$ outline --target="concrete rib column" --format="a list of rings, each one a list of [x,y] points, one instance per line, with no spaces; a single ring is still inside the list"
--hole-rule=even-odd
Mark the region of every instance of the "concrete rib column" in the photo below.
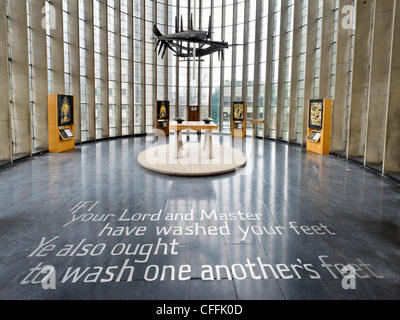
[[[100,4],[100,46],[101,76],[101,82],[102,110],[101,114],[102,130],[101,138],[108,138],[110,134],[109,127],[109,92],[108,61],[108,10],[107,1],[101,1]]]
[[[115,3],[115,50],[116,48],[115,57],[115,83],[116,105],[116,123],[115,121],[116,129],[116,136],[122,136],[122,87],[121,82],[122,78],[121,73],[121,9],[120,0],[116,0]]]
[[[153,123],[153,128],[156,128],[156,124],[157,120],[156,113],[157,113],[156,108],[155,101],[159,100],[158,99],[157,80],[158,63],[157,58],[158,60],[158,55],[153,53],[152,58],[152,84],[151,82],[153,97],[154,103],[152,103],[152,113],[154,114]],[[157,2],[153,0],[152,9],[152,25],[153,25],[157,24]],[[156,39],[153,39],[152,47],[155,47],[156,43]]]
[[[223,59],[222,61],[222,57],[221,55],[220,74],[220,111],[219,128],[219,132],[223,132],[223,117],[224,97],[224,68],[225,64]],[[225,22],[224,24],[226,14],[225,5],[226,0],[222,0],[222,20],[221,33],[223,40],[225,37]]]
[[[346,6],[352,6],[355,0],[340,0],[339,11],[339,18],[337,46],[335,87],[334,100],[334,106],[332,114],[332,141],[331,148],[332,152],[338,152],[345,151],[346,145],[346,131],[347,113],[349,89],[351,53],[351,37],[353,32],[351,28],[344,28],[342,25],[342,21],[347,18],[351,12],[341,10]]]
[[[128,33],[128,69],[130,71],[128,75],[129,91],[128,117],[128,135],[133,135],[134,133],[134,74],[134,42],[133,37],[134,39],[133,28],[133,1],[127,1],[127,9],[128,13],[127,17]]]
[[[366,143],[364,159],[364,165],[371,164],[376,164],[381,165],[383,161],[383,153],[385,137],[387,107],[390,69],[390,63],[392,47],[393,17],[394,0],[380,0],[375,2],[374,26],[373,33],[370,82],[367,116]]]
[[[63,17],[62,0],[52,0],[49,2],[51,7],[50,14],[55,13],[56,17],[56,28],[50,30],[51,40],[51,50],[52,70],[53,94],[65,94],[65,86],[64,63],[64,53],[63,30]]]
[[[186,119],[188,116],[188,106],[190,106],[192,101],[191,97],[192,87],[199,91],[196,92],[198,97],[200,92],[198,89],[198,82],[193,81],[194,72],[196,77],[197,76],[194,70],[193,65],[193,61],[188,59],[186,62],[181,61],[180,64],[186,66],[186,88],[185,86],[186,92],[186,96],[185,107],[183,113],[186,114]],[[187,29],[189,30],[191,22],[191,14],[196,14],[192,9],[194,5],[194,0],[188,0],[187,3],[188,8],[187,9],[187,22],[183,21],[185,27],[187,23]],[[194,45],[188,42],[187,44],[189,48],[193,47]],[[198,64],[195,69],[196,69],[198,73],[198,70],[201,66]],[[192,102],[196,105],[200,106],[200,104],[196,102]],[[193,99],[193,101],[198,101],[198,99]],[[193,22],[197,19],[193,18]],[[179,4],[182,5],[182,0]],[[182,114],[182,109],[181,112]]]
[[[250,4],[248,0],[245,3],[244,24],[244,45],[245,43],[243,50],[243,64],[242,85],[242,99],[247,102],[248,98],[248,81],[250,81],[253,79],[248,79],[248,75],[249,53],[249,47],[248,43],[249,35],[249,21],[250,7],[249,9]],[[253,102],[253,107],[254,105],[254,100]]]
[[[70,65],[71,87],[71,93],[75,98],[74,118],[75,130],[76,142],[81,142],[81,98],[80,69],[79,34],[79,8],[78,4],[79,0],[68,0],[69,19],[70,19],[69,23],[70,41],[69,39],[70,51]]]
[[[387,120],[387,124],[385,136],[384,157],[382,173],[400,173],[400,0],[395,1],[393,32],[392,43],[392,55],[390,71],[388,105],[386,118]]]
[[[172,84],[175,86],[175,117],[178,117],[179,115],[179,82],[180,78],[179,71],[179,58],[177,55],[175,58],[175,70],[174,68],[175,76],[175,83]],[[179,4],[179,0],[177,0],[176,3],[176,17],[178,17],[178,22],[179,26],[181,25],[180,10]],[[170,1],[172,0],[168,0]]]
[[[187,71],[186,74],[186,88],[185,86],[186,92],[186,110],[184,111],[187,116],[187,108],[190,104],[190,91],[191,86],[192,72],[191,63],[189,59],[185,62]],[[190,22],[190,16],[192,5],[191,0],[187,0],[188,5],[187,14],[187,24],[189,30]],[[189,48],[191,45],[189,42],[188,44]],[[153,80],[157,77],[153,76]],[[154,59],[155,58],[157,56],[153,55]],[[153,65],[156,66],[156,64]]]
[[[266,68],[265,103],[264,118],[265,122],[265,126],[264,133],[265,137],[269,137],[270,121],[270,115],[271,93],[271,75],[272,75],[270,66],[272,65],[272,48],[273,26],[273,18],[274,0],[268,0],[268,18],[267,37],[266,58],[267,68]]]
[[[13,154],[32,154],[31,125],[30,96],[29,87],[29,66],[27,28],[27,12],[26,1],[9,1],[9,23],[11,59],[11,112],[12,120]]]
[[[141,59],[140,67],[141,69],[141,77],[140,81],[141,85],[141,99],[140,101],[141,105],[140,109],[141,119],[141,133],[146,133],[146,58],[145,41],[146,29],[145,25],[146,25],[145,19],[146,15],[145,16],[146,8],[144,1],[140,3],[140,24],[141,44],[142,42],[140,55]],[[176,90],[178,95],[180,93]]]
[[[257,6],[256,13],[256,24],[255,45],[254,68],[254,75],[253,98],[253,118],[258,120],[260,114],[259,109],[259,92],[260,70],[260,66],[259,68],[261,55],[260,53],[261,27],[262,0],[257,0],[256,5]],[[257,131],[256,134],[257,136]]]
[[[308,6],[308,13],[307,34],[306,57],[305,75],[304,84],[304,103],[303,122],[303,126],[302,145],[306,145],[307,126],[308,110],[308,106],[309,100],[313,97],[314,77],[315,55],[317,32],[318,5],[318,1],[309,1]]]
[[[0,69],[3,72],[0,72],[0,102],[2,106],[0,109],[0,161],[7,161],[12,162],[11,133],[10,108],[9,83],[8,54],[8,45],[7,22],[7,16],[6,1],[0,1]]]
[[[209,97],[208,101],[209,105],[208,112],[208,117],[212,117],[212,105],[213,85],[213,59],[211,54],[210,57],[209,76],[209,86],[208,91],[209,89],[209,93],[208,97]],[[214,17],[214,0],[210,0],[210,7],[211,5],[210,12],[210,16],[213,17]],[[210,22],[213,23],[213,21]],[[215,123],[215,118],[214,121]]]
[[[290,80],[291,85],[290,88],[289,121],[289,133],[288,140],[289,142],[296,141],[297,109],[298,88],[299,68],[300,41],[301,37],[301,28],[302,6],[302,1],[294,1],[293,16],[293,32],[292,57],[292,67],[291,71]]]
[[[166,54],[166,58],[164,60],[164,87],[163,87],[165,95],[165,100],[168,101],[170,100],[169,96],[169,92],[168,88],[169,80],[170,76],[168,70],[169,63],[168,54]],[[164,13],[164,25],[166,30],[168,30],[168,21],[169,17],[168,8],[168,1],[165,1],[164,8],[163,7]],[[200,70],[200,65],[199,68]]]
[[[281,140],[283,136],[282,127],[283,129],[283,119],[284,97],[285,78],[285,74],[286,48],[287,37],[288,9],[288,0],[281,0],[281,12],[279,48],[279,64],[278,79],[277,94],[277,98],[276,125],[275,123],[276,131],[276,140]]]
[[[326,99],[330,97],[330,89],[332,70],[331,72],[332,64],[332,53],[333,33],[333,29],[335,10],[335,1],[329,0],[323,0],[322,27],[321,47],[320,70],[320,74],[319,97],[322,99]]]
[[[200,115],[200,119],[202,118],[201,114],[202,108],[201,104],[202,91],[204,90],[208,91],[208,87],[202,87],[202,64],[201,62],[197,62],[197,84],[196,82],[197,88],[197,93],[198,91],[197,98],[197,104],[199,107]],[[198,14],[196,25],[200,27],[197,27],[200,29],[202,25],[203,21],[202,8],[202,4],[200,0],[198,3],[199,10],[198,8],[199,16]],[[204,60],[209,59],[209,57],[204,57]],[[166,60],[165,64],[166,66],[168,62]],[[167,81],[168,78],[166,76],[165,80]],[[166,92],[166,96],[168,96],[167,91]]]
[[[357,0],[356,5],[356,29],[354,41],[353,74],[352,84],[351,103],[348,138],[347,154],[347,158],[354,157],[364,157],[365,145],[367,110],[369,90],[370,65],[371,49],[371,37],[373,20],[374,0]]]
[[[86,60],[86,88],[87,110],[87,140],[96,140],[96,128],[95,105],[95,76],[94,53],[94,23],[93,0],[85,0],[84,4],[85,16],[85,38]]]
[[[42,9],[45,7],[45,0],[39,0],[35,1],[30,1],[30,13],[31,17],[30,21],[31,27],[32,64],[32,75],[33,79],[32,83],[33,95],[33,106],[34,110],[33,114],[34,132],[34,145],[35,149],[48,149],[48,116],[47,107],[48,85],[47,60],[46,35],[46,30],[42,25],[43,19],[45,19]]]
[[[231,68],[231,104],[235,98],[236,75],[236,63],[237,51],[236,47],[233,47],[229,50],[232,50],[231,63],[232,67]],[[232,43],[237,43],[237,22],[238,24],[237,17],[238,19],[237,12],[237,3],[238,2],[234,1],[233,8],[233,24],[232,28],[233,32],[232,39]],[[244,62],[241,63],[244,65]]]

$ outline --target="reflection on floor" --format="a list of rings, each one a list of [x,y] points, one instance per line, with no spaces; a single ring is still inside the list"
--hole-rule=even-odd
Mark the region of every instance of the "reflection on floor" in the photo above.
[[[221,299],[239,300],[294,299],[400,299],[400,188],[390,181],[355,164],[333,156],[317,156],[299,147],[273,141],[246,139],[242,145],[237,145],[248,157],[247,165],[236,172],[214,177],[192,178],[164,176],[144,170],[136,162],[137,154],[154,144],[152,139],[141,137],[86,144],[69,153],[42,155],[0,170],[0,299],[172,299],[176,300]],[[230,145],[232,140],[227,136],[214,136],[214,142]]]

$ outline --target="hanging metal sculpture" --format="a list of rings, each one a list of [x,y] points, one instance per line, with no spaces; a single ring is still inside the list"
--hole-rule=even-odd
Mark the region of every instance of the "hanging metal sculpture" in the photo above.
[[[194,30],[193,25],[193,15],[191,18],[189,30],[183,30],[183,19],[181,15],[181,22],[179,27],[178,17],[175,20],[175,33],[171,34],[163,35],[155,24],[153,30],[157,40],[157,44],[154,52],[158,49],[158,53],[163,59],[167,48],[174,52],[176,56],[185,60],[191,60],[204,61],[199,58],[218,52],[219,59],[224,60],[224,50],[233,45],[229,45],[226,41],[212,41],[212,19],[210,16],[208,31]],[[187,41],[187,46],[182,44]],[[194,44],[191,48],[190,44]],[[199,47],[195,48],[197,44]]]

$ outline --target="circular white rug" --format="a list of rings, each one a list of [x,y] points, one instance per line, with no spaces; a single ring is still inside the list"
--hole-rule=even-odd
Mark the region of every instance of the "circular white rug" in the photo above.
[[[176,144],[168,144],[152,147],[139,154],[138,159],[138,163],[144,168],[151,171],[163,174],[178,176],[207,176],[218,175],[232,172],[246,165],[247,157],[242,151],[231,147],[217,144],[213,145],[213,157],[209,160],[208,150],[202,150],[203,145],[199,143],[185,143],[181,149],[179,160],[176,156]]]

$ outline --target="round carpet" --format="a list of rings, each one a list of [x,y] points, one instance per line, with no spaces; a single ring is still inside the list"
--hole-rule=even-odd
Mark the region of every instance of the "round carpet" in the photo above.
[[[168,144],[152,147],[139,154],[138,159],[138,163],[144,168],[151,171],[163,174],[178,176],[207,176],[218,175],[232,172],[246,165],[247,157],[242,151],[231,147],[217,144],[213,145],[213,158],[209,159],[208,151],[202,149],[203,144],[197,143],[185,143],[181,149],[179,160],[176,156],[176,144]]]

